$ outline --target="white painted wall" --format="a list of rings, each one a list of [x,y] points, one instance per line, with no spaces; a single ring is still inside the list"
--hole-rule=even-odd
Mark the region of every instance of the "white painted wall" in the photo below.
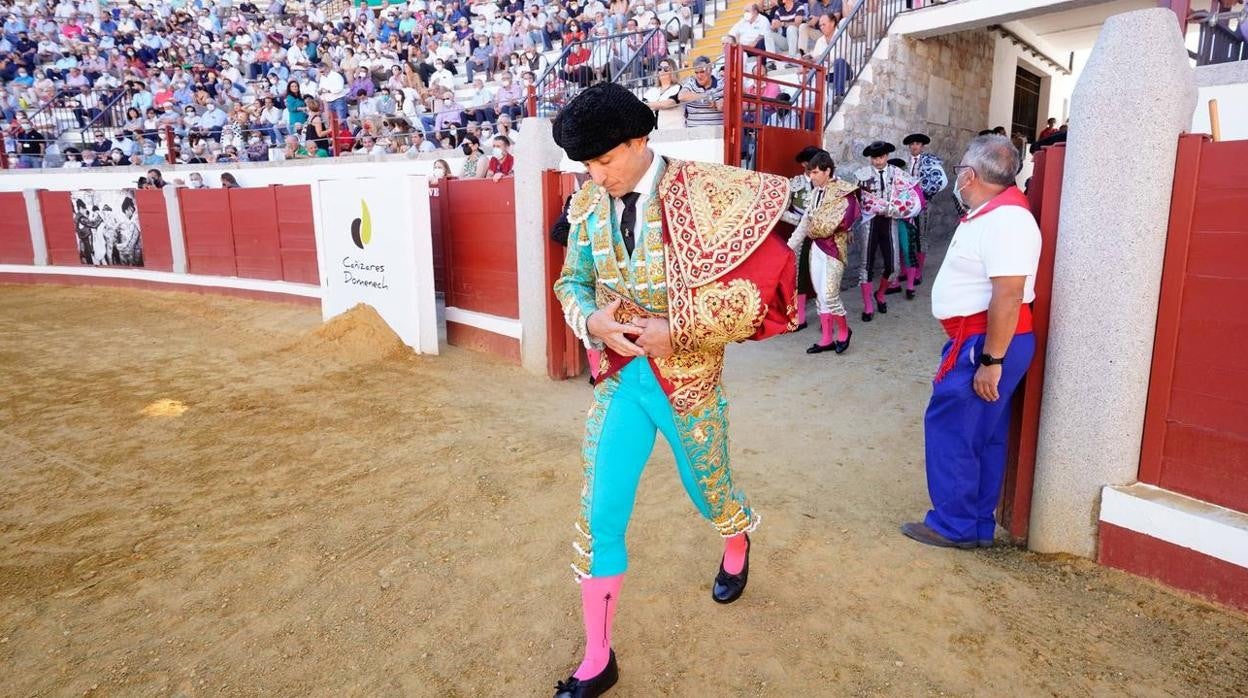
[[[166,181],[171,182],[176,178],[186,179],[192,171],[201,172],[208,187],[219,187],[221,172],[231,172],[243,187],[255,186],[313,184],[319,180],[352,177],[427,175],[432,172],[434,159],[380,158],[373,160],[365,157],[262,163],[160,167]],[[70,190],[83,188],[94,189],[133,188],[138,177],[144,175],[148,168],[138,167],[112,168],[27,170],[9,170],[0,175],[0,191],[20,191],[26,189]],[[453,171],[458,171],[462,155],[459,159],[446,158]]]
[[[994,48],[993,76],[989,108],[989,123],[976,127],[980,129],[1004,126],[1009,130],[1012,123],[1016,72],[1020,65],[1043,78],[1037,132],[1042,129],[1047,118],[1057,118],[1060,126],[1068,116],[1069,102],[1081,65],[1076,54],[1076,69],[1069,76],[1056,70],[1046,62],[1039,61],[1007,39],[998,34]]]
[[[1222,140],[1248,140],[1248,83],[1226,85],[1203,86],[1199,89],[1198,102],[1192,121],[1191,132],[1212,134],[1209,111],[1209,100],[1217,99]]]

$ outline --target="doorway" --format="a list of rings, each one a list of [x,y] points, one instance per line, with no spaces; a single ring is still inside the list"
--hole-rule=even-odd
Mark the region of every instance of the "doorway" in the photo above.
[[[1036,138],[1036,129],[1038,120],[1042,78],[1019,65],[1016,70],[1016,75],[1011,133],[1020,133],[1030,142],[1034,142]]]

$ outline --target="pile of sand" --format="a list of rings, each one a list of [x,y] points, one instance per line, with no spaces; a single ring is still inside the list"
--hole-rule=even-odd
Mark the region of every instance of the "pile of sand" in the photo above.
[[[371,305],[358,304],[348,311],[333,318],[319,327],[296,344],[296,349],[316,353],[328,353],[355,362],[366,362],[407,355],[411,351]]]

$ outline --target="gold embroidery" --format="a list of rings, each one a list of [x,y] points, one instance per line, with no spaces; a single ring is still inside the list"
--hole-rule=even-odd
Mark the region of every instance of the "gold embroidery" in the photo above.
[[[758,288],[749,279],[735,279],[726,283],[718,283],[700,288],[694,295],[695,338],[698,343],[725,344],[746,339],[754,334],[765,313]]]
[[[659,189],[670,238],[669,254],[675,257],[676,268],[692,289],[710,283],[735,269],[761,245],[788,206],[789,196],[788,181],[782,177],[746,171],[734,167],[677,161],[671,161],[661,181]]]
[[[574,194],[568,207],[568,220],[571,225],[575,225],[586,220],[598,205],[607,199],[605,191],[598,186],[587,183]]]

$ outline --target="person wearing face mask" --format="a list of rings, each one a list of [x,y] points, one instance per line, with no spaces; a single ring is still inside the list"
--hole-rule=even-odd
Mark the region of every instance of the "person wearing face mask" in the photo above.
[[[514,84],[512,73],[504,71],[499,73],[497,78],[500,84],[495,93],[494,109],[497,115],[508,114],[511,119],[520,118],[523,114],[522,104],[525,98],[521,86]]]
[[[44,164],[44,159],[47,148],[47,138],[28,120],[23,119],[19,124],[15,139],[18,148],[19,158],[19,168],[42,168]]]
[[[894,144],[882,141],[874,141],[863,150],[863,156],[870,159],[870,165],[857,171],[859,191],[867,233],[862,236],[861,259],[859,270],[859,283],[863,301],[862,321],[869,323],[876,312],[887,313],[885,294],[897,266],[898,235],[897,221],[913,218],[920,213],[924,205],[918,181],[903,170],[888,164],[888,155],[896,150]],[[882,272],[878,287],[873,287],[871,279],[877,256],[881,259]]]
[[[142,148],[142,155],[140,159],[140,164],[144,166],[150,166],[160,164],[164,162],[164,158],[156,153],[156,148],[154,144],[149,141],[145,141]]]
[[[449,164],[444,160],[440,159],[435,161],[429,179],[430,184],[435,185],[445,179],[451,179]]]
[[[755,3],[746,7],[744,14],[729,31],[728,35],[734,38],[739,45],[762,49],[766,49],[766,40],[771,30],[770,24],[766,18],[762,16],[759,6]]]
[[[461,172],[461,179],[473,179],[485,177],[487,162],[483,162],[483,156],[480,149],[480,140],[475,136],[470,134],[464,136],[461,147],[465,157]]]
[[[993,545],[996,509],[1005,470],[1012,396],[1032,360],[1035,346],[1030,305],[1035,297],[1034,283],[1041,249],[1041,235],[1026,198],[1014,184],[1019,154],[1008,138],[990,135],[973,138],[960,164],[955,167],[954,195],[969,210],[955,231],[932,288],[932,311],[951,339],[944,345],[924,421],[927,484],[932,506],[923,521],[906,523],[900,529],[904,535],[927,545],[968,549]]]

